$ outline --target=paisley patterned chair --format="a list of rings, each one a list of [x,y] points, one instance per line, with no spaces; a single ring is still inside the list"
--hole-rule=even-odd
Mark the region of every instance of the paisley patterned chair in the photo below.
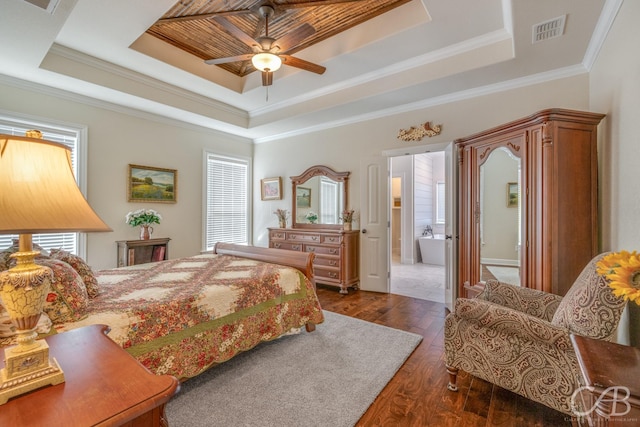
[[[625,304],[624,300],[613,295],[605,278],[596,274],[596,263],[605,253],[593,259],[585,268],[564,297],[531,289],[493,281],[486,282],[485,290],[475,299],[460,298],[456,302],[454,311],[447,316],[445,322],[445,349],[447,370],[450,377],[448,388],[453,391],[457,391],[456,378],[459,369],[566,414],[572,415],[571,400],[572,394],[581,384],[580,370],[570,338],[571,333],[610,341],[614,336]]]

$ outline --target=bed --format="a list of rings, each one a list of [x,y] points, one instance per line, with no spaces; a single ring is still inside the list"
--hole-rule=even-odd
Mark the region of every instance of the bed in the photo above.
[[[321,307],[316,296],[312,270],[313,253],[299,253],[283,250],[218,243],[213,252],[190,257],[94,272],[95,282],[88,286],[86,309],[82,310],[82,295],[67,295],[64,305],[49,303],[44,312],[53,320],[52,334],[91,324],[107,324],[110,329],[107,335],[154,373],[172,375],[181,380],[193,377],[212,366],[223,362],[265,341],[273,340],[283,335],[300,331],[303,325],[309,333],[324,320]],[[78,268],[67,255],[67,259],[85,283],[89,282],[88,272]],[[52,267],[57,278],[60,260],[52,261],[45,258],[37,261]],[[60,283],[55,278],[51,288],[59,287]],[[7,345],[6,338],[0,344]]]

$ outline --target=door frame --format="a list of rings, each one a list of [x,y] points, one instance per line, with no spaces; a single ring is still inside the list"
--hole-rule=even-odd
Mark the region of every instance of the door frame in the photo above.
[[[454,202],[457,197],[457,152],[455,149],[455,145],[452,141],[443,143],[427,144],[419,146],[382,150],[382,156],[387,158],[428,153],[451,151],[450,164],[446,167],[446,171],[451,175],[445,177],[452,194],[447,194],[452,211],[447,213],[447,229],[451,230],[451,234],[447,234],[450,238],[447,245],[446,268],[447,270],[445,288],[445,303],[447,308],[451,309],[454,301],[458,297],[457,276],[457,258],[455,249],[457,246],[457,203]],[[388,252],[389,264],[391,260],[391,248],[389,247]],[[387,188],[387,193],[390,194],[392,188]],[[389,204],[391,204],[391,197],[389,196]]]

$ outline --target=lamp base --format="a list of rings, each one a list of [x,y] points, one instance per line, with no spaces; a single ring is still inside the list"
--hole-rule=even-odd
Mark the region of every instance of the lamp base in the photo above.
[[[31,348],[25,352],[19,345],[5,349],[5,366],[0,372],[0,405],[7,403],[9,399],[48,385],[55,385],[64,382],[64,373],[55,359],[49,357],[49,347],[45,340],[37,340],[35,348]]]

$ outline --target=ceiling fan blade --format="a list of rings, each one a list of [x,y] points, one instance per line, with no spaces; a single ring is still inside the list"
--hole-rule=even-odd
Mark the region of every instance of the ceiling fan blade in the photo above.
[[[153,25],[159,24],[177,22],[196,20],[207,19],[216,17],[227,16],[239,15],[243,14],[254,13],[251,9],[242,9],[240,10],[223,11],[203,14],[182,16],[178,17],[166,18],[160,19]]]
[[[288,51],[292,47],[298,45],[303,40],[312,35],[316,32],[315,28],[309,24],[306,23],[301,25],[295,29],[274,42],[271,46],[277,46],[280,52],[284,52]]]
[[[203,61],[207,64],[210,65],[214,65],[228,63],[232,62],[245,61],[250,60],[253,56],[253,54],[243,54],[245,55],[240,55],[232,57],[218,58],[210,59]]]
[[[262,74],[262,85],[264,86],[268,86],[272,85],[273,81],[273,72],[267,71],[263,71]]]
[[[290,66],[298,68],[319,74],[323,74],[326,70],[326,68],[322,66],[288,55],[277,55],[282,59],[284,64]]]
[[[226,31],[251,48],[255,46],[260,46],[260,43],[250,36],[248,35],[226,19],[222,17],[214,17],[213,20],[226,30]]]

